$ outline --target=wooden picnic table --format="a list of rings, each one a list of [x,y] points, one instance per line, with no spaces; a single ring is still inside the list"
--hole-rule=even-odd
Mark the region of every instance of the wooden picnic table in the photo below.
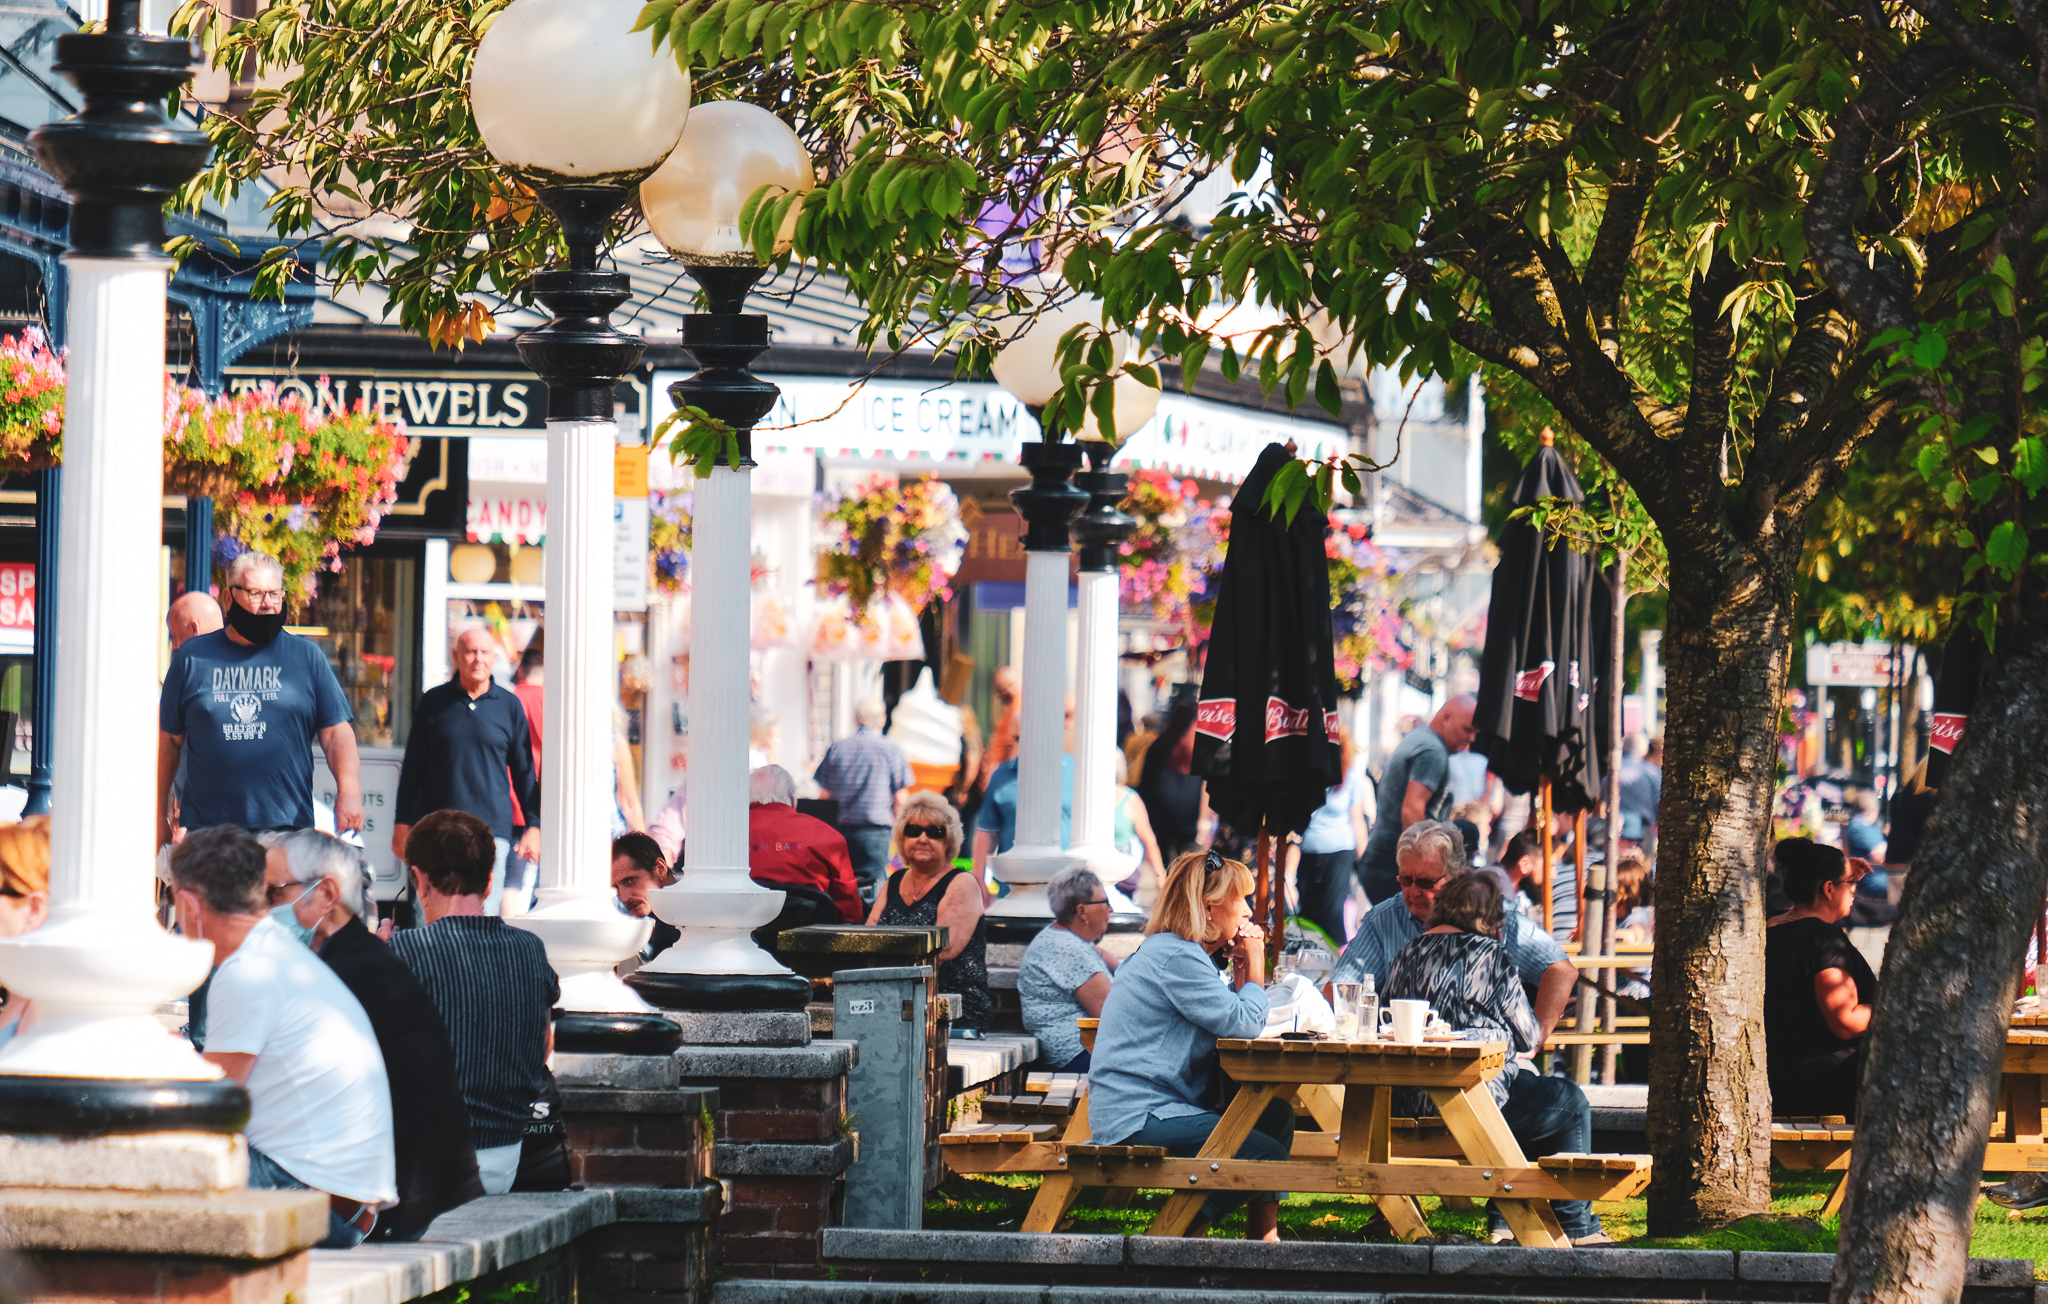
[[[1640,1191],[1650,1176],[1647,1156],[1587,1155],[1524,1156],[1486,1086],[1506,1066],[1507,1043],[1470,1041],[1413,1045],[1262,1038],[1218,1041],[1219,1068],[1239,1086],[1208,1140],[1194,1158],[1171,1158],[1159,1147],[1089,1145],[1085,1096],[1078,1102],[1062,1140],[1000,1123],[985,1132],[963,1134],[943,1152],[958,1171],[1040,1172],[1046,1175],[1022,1230],[1053,1232],[1083,1188],[1168,1189],[1174,1193],[1144,1234],[1178,1236],[1191,1230],[1204,1197],[1215,1191],[1310,1191],[1369,1196],[1406,1241],[1429,1233],[1415,1197],[1493,1198],[1520,1244],[1568,1249],[1570,1245],[1548,1203],[1558,1199],[1621,1199]],[[1334,1106],[1338,1132],[1298,1132],[1290,1159],[1275,1162],[1233,1158],[1270,1101],[1284,1097],[1316,1101],[1318,1117]],[[1447,1135],[1429,1146],[1432,1158],[1396,1153],[1391,1094],[1399,1086],[1423,1088],[1436,1103]]]
[[[1982,1166],[1987,1173],[2048,1169],[2048,1136],[2044,1136],[2043,1106],[2048,1094],[2042,1079],[2048,1078],[2048,1015],[2018,1015],[2011,1022],[1999,1095],[1999,1112],[1994,1122]],[[1775,1161],[1791,1169],[1837,1171],[1844,1174],[1822,1207],[1823,1218],[1839,1211],[1844,1197],[1855,1128],[1843,1117],[1773,1119],[1772,1150]]]

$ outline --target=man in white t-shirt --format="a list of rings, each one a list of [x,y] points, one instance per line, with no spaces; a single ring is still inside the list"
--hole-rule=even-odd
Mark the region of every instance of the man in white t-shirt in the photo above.
[[[360,1243],[375,1226],[377,1210],[397,1202],[390,1093],[381,1052],[368,1018],[346,986],[307,946],[287,900],[271,913],[265,884],[266,850],[250,833],[228,825],[192,832],[172,853],[170,865],[182,929],[189,938],[214,942],[216,970],[210,983],[204,1056],[250,1092],[250,1187],[320,1190],[330,1198],[330,1234],[318,1247],[348,1249]]]

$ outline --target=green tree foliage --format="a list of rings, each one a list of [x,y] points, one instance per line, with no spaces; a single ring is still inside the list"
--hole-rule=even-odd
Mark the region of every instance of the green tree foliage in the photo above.
[[[2039,473],[2039,451],[2012,428],[1981,427],[1975,390],[1943,409],[1939,368],[1983,356],[1928,341],[2005,337],[1979,209],[2030,157],[2006,91],[1981,104],[1960,80],[1929,104],[1905,47],[1927,40],[1960,58],[1920,17],[1936,6],[1842,9],[1759,0],[1343,0],[654,0],[641,25],[695,72],[700,97],[743,97],[781,112],[814,148],[822,181],[797,224],[796,255],[844,275],[867,309],[867,344],[955,349],[965,369],[987,361],[997,316],[1031,306],[1000,274],[1004,252],[1028,245],[1074,289],[1102,296],[1110,323],[1195,374],[1204,366],[1336,409],[1340,368],[1354,353],[1410,376],[1487,369],[1495,392],[1560,420],[1610,512],[1559,525],[1635,549],[1659,539],[1670,579],[1670,802],[1659,863],[1658,1026],[1653,1034],[1653,1229],[1668,1234],[1766,1206],[1768,1102],[1761,1059],[1762,875],[1778,696],[1787,669],[1797,568],[1820,504],[1873,434],[1913,453],[1916,471],[1964,514],[2005,505]],[[471,57],[500,0],[304,0],[230,29],[195,0],[181,13],[222,63],[270,80],[239,116],[209,120],[217,156],[193,191],[225,192],[265,171],[285,184],[271,210],[278,230],[306,233],[327,209],[398,216],[402,233],[345,227],[325,242],[333,275],[388,284],[401,322],[442,340],[478,326],[482,286],[513,296],[556,244],[550,223],[483,155],[461,91]],[[1971,577],[2017,577],[2036,563],[2033,525],[2011,519],[1955,533]],[[1069,337],[1056,424],[1075,427],[1086,403],[1108,408],[1110,346],[1085,328]],[[1221,172],[1248,188],[1210,227],[1176,219],[1191,186]],[[1361,484],[1364,463],[1309,465],[1279,490],[1288,502]],[[1911,314],[1851,287],[1856,260],[1905,295]],[[794,200],[753,197],[747,222],[769,231]],[[2005,393],[2025,394],[2027,355],[2011,349]],[[1945,477],[1974,458],[1982,465],[1953,493]],[[1994,235],[2025,268],[2034,246]]]

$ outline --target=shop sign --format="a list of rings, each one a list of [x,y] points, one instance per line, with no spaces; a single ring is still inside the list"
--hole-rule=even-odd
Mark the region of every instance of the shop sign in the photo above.
[[[469,499],[466,532],[469,539],[480,542],[500,541],[524,545],[544,543],[546,528],[546,501],[544,497],[506,496],[474,493]]]
[[[361,833],[363,850],[376,878],[380,880],[397,880],[403,877],[391,852],[391,826],[395,813],[401,766],[399,760],[364,756],[360,760],[359,775],[364,813],[364,826]],[[338,788],[322,754],[315,751],[313,767],[313,795],[315,801],[331,810],[337,797]]]
[[[264,384],[274,384],[280,393],[297,392],[320,411],[334,413],[351,411],[362,402],[387,419],[404,422],[409,432],[421,434],[466,434],[481,430],[515,430],[542,436],[546,432],[547,387],[530,373],[446,372],[331,372],[323,374],[280,374],[256,369],[231,369],[224,379],[229,392],[238,394]]]
[[[648,500],[644,492],[638,497],[614,497],[613,536],[614,586],[613,607],[615,611],[646,611],[648,604],[648,569],[650,512]]]
[[[1022,442],[1037,438],[1037,427],[1021,403],[998,385],[986,382],[871,379],[862,384],[845,378],[777,376],[772,378],[781,390],[775,408],[754,431],[756,453],[816,455],[823,458],[942,464],[933,468],[943,473],[947,464],[1015,463]],[[1301,457],[1324,458],[1347,450],[1350,432],[1343,426],[1167,393],[1154,420],[1127,441],[1116,460],[1117,469],[1166,469],[1178,474],[1232,482],[1243,480],[1266,444],[1293,442]],[[658,373],[657,390],[683,373]]]
[[[33,563],[0,563],[0,629],[30,631],[35,628],[35,567]]]
[[[1883,687],[1892,683],[1892,646],[1887,642],[1868,642],[1856,644],[1838,642],[1808,646],[1806,663],[1808,684],[1818,686]]]

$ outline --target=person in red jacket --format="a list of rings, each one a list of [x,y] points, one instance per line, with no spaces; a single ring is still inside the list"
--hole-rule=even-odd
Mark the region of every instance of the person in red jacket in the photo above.
[[[838,908],[843,922],[858,923],[865,916],[845,837],[826,822],[798,812],[792,775],[776,764],[753,770],[749,785],[750,877],[765,885],[792,885],[810,888],[829,896]]]

